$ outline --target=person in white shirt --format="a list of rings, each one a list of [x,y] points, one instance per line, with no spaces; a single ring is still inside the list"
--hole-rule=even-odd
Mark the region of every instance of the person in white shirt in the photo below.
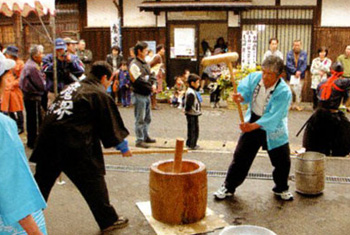
[[[314,111],[316,109],[318,105],[318,101],[316,89],[320,82],[327,79],[327,73],[329,73],[332,62],[329,58],[327,58],[328,53],[328,49],[326,47],[322,47],[318,49],[318,54],[319,56],[314,59],[313,59],[310,71],[312,75],[311,78],[311,88],[313,91],[313,107]]]
[[[272,55],[276,56],[282,59],[283,61],[283,56],[282,52],[277,49],[278,47],[279,42],[277,38],[271,38],[269,41],[269,50],[266,51],[263,57],[263,62],[268,56]]]

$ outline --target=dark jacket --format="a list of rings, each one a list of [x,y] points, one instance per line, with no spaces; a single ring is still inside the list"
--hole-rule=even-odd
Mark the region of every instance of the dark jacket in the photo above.
[[[135,80],[132,84],[134,93],[140,94],[146,96],[150,95],[152,92],[152,85],[156,83],[156,77],[151,72],[150,67],[146,62],[141,60],[138,57],[131,62],[129,71],[134,78]]]
[[[296,72],[299,71],[301,72],[301,78],[303,79],[305,76],[305,72],[307,68],[307,53],[304,51],[300,51],[300,53],[297,65],[295,65],[295,61],[293,49],[287,53],[286,61],[286,65],[287,79],[289,82],[291,75],[295,75]]]
[[[45,74],[40,70],[40,66],[34,61],[32,59],[28,59],[24,66],[24,67],[21,73],[20,78],[19,85],[23,93],[23,96],[24,100],[41,100],[41,97],[44,93],[46,89],[45,88]]]
[[[106,60],[107,64],[108,62],[113,68],[113,58],[112,54],[108,54]],[[120,69],[119,68],[123,59],[123,56],[119,55],[117,57],[117,65],[116,69]]]
[[[189,87],[186,92],[185,95],[185,113],[186,115],[199,116],[201,115],[201,104],[198,98],[196,91],[191,87]]]
[[[65,61],[57,60],[57,75],[58,91],[60,92],[65,86],[70,84],[73,82],[77,81],[78,78],[85,72],[84,67],[82,63],[76,55],[71,55],[71,61],[69,62]],[[46,86],[48,91],[53,92],[53,58],[52,54],[50,54],[43,58],[43,70],[46,75],[47,80],[46,81]]]
[[[90,74],[89,77],[80,82],[76,82],[70,85],[60,93],[60,95],[49,108],[38,137],[37,144],[30,159],[32,162],[49,161],[49,164],[60,164],[68,169],[71,164],[80,164],[82,171],[101,174],[105,174],[105,169],[103,155],[100,140],[106,148],[115,147],[124,140],[129,133],[125,127],[116,105],[113,100],[107,93],[96,77]]]

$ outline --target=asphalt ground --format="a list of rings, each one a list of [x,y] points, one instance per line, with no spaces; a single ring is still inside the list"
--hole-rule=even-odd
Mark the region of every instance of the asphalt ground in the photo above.
[[[263,226],[281,235],[308,234],[333,235],[345,235],[350,233],[350,223],[348,217],[350,213],[350,182],[326,182],[324,193],[317,197],[304,196],[295,192],[295,182],[290,179],[290,189],[294,194],[295,200],[291,202],[284,202],[275,198],[271,190],[274,185],[272,179],[261,179],[250,177],[238,188],[233,198],[222,201],[214,200],[212,194],[222,183],[228,166],[232,159],[232,154],[239,136],[239,120],[237,111],[224,108],[212,109],[204,102],[203,114],[200,118],[200,132],[199,143],[201,150],[187,152],[182,158],[202,161],[206,166],[208,172],[217,174],[208,174],[208,207],[221,216],[231,225],[247,224]],[[119,155],[109,155],[105,157],[107,170],[106,178],[111,202],[119,214],[127,216],[130,220],[129,226],[123,229],[115,231],[109,234],[151,235],[156,234],[136,206],[136,202],[149,201],[148,170],[153,163],[162,160],[174,158],[172,154],[143,154],[135,155],[131,158],[123,158]],[[62,185],[56,184],[51,193],[45,213],[49,234],[58,235],[78,235],[100,234],[99,229],[86,203],[74,185],[63,175],[66,184]],[[159,150],[173,148],[177,137],[186,138],[186,118],[180,109],[172,108],[166,104],[161,104],[161,110],[153,111],[150,132],[151,136],[157,139],[157,143],[152,145],[152,150]],[[289,127],[291,152],[300,148],[302,136],[294,136],[312,113],[309,104],[304,104],[305,110],[301,112],[291,111],[289,115]],[[326,161],[325,168],[326,175],[347,180],[350,176],[350,157],[342,158],[328,157]],[[266,153],[261,150],[255,160],[250,171],[259,175],[270,175],[273,169]],[[134,120],[132,108],[119,108],[126,126],[130,130],[129,142],[132,149],[137,150],[134,146]],[[292,154],[292,162],[291,175],[293,177],[296,158]],[[208,233],[217,235],[219,231]]]

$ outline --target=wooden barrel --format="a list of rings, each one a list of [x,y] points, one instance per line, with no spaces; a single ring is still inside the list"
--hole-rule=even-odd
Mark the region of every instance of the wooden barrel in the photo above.
[[[296,161],[295,170],[295,175],[296,191],[303,194],[310,195],[315,195],[320,194],[323,192],[325,184],[325,174],[324,169],[325,155],[317,152],[306,152],[296,157]]]
[[[181,172],[177,173],[173,172],[173,167],[174,161],[170,160],[160,161],[153,164],[150,171],[150,181],[149,185],[150,191],[150,196],[152,215],[155,219],[164,223],[173,224],[187,224],[196,222],[204,218],[207,205],[207,175],[205,165],[201,162],[193,160],[185,160],[182,161]]]

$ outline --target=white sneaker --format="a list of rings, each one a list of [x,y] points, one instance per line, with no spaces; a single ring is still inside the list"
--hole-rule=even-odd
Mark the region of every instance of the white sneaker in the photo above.
[[[294,199],[293,196],[294,195],[290,192],[288,191],[284,191],[280,193],[275,192],[273,193],[281,199],[286,201],[290,201]]]
[[[221,200],[226,198],[227,197],[232,197],[233,195],[233,193],[229,192],[228,191],[224,184],[217,190],[217,191],[213,193],[214,197],[217,199],[221,199]]]
[[[215,103],[213,102],[211,102],[210,106],[212,107],[210,108],[215,108]]]

